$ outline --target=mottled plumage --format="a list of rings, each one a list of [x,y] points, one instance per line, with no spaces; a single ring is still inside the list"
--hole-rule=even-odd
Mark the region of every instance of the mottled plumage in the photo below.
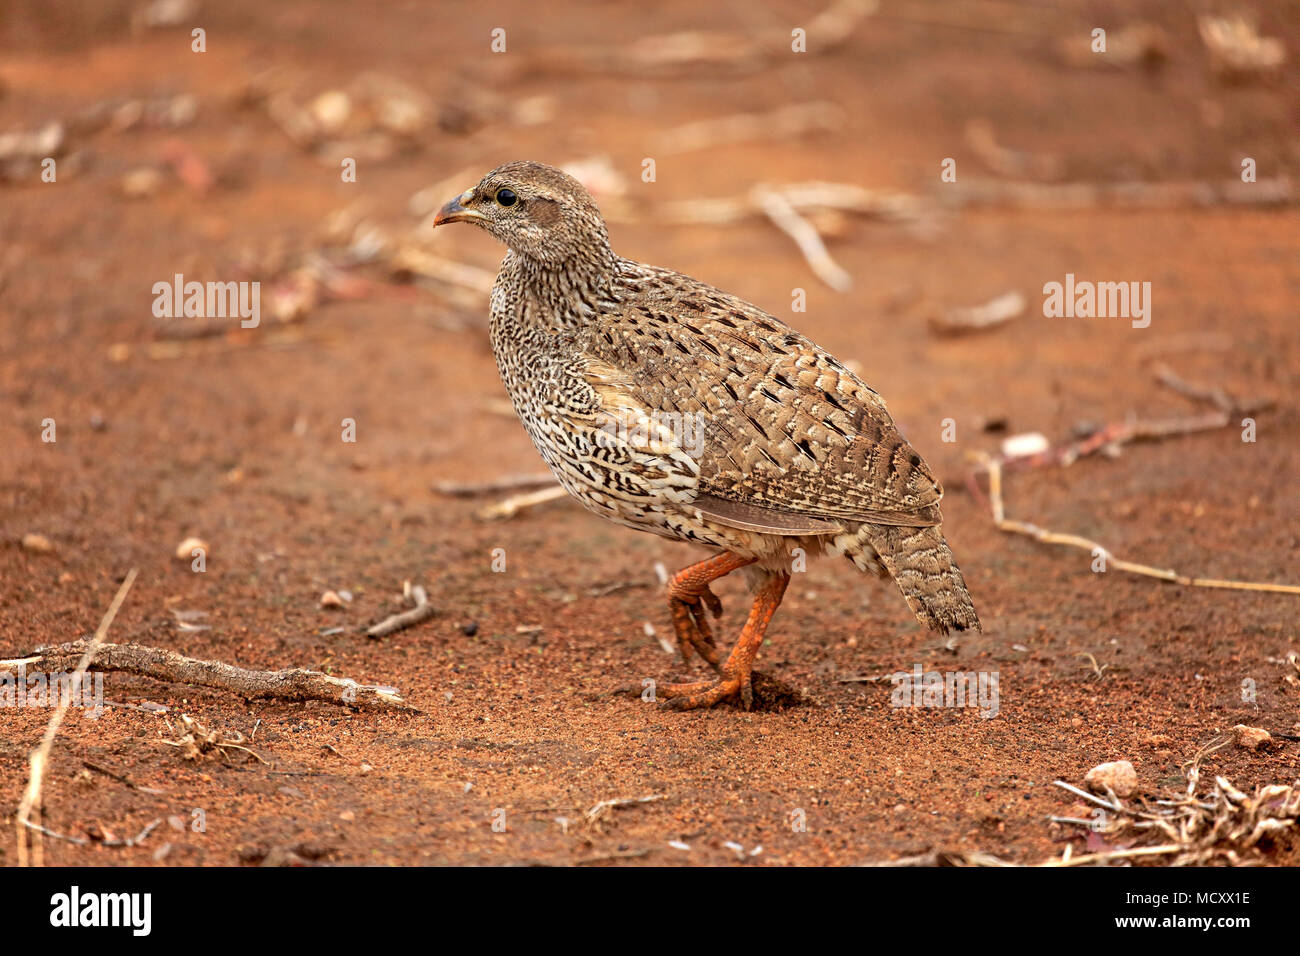
[[[677,706],[701,706],[736,695],[749,705],[751,659],[788,580],[792,550],[847,555],[861,570],[893,577],[918,620],[936,630],[979,628],[978,618],[940,527],[941,488],[925,463],[900,434],[880,396],[833,356],[758,307],[682,274],[620,258],[612,250],[597,206],[580,183],[558,170],[531,161],[502,165],[443,209],[435,222],[474,221],[509,246],[491,296],[491,342],[505,386],[519,418],[560,483],[587,508],[621,524],[710,547],[721,554],[681,572],[670,586],[670,602],[684,658],[692,648],[721,671],[721,680],[659,688]],[[707,584],[737,567],[746,567],[757,595],[750,619],[726,665],[719,663],[704,607],[721,610]]]

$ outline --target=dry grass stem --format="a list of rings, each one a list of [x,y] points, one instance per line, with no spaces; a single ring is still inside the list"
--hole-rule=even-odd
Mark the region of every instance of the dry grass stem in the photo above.
[[[41,791],[50,751],[54,740],[65,717],[70,701],[61,695],[60,703],[48,724],[40,745],[30,756],[30,777],[15,818],[18,838],[17,859],[20,868],[29,865],[28,826],[34,811],[39,820]],[[102,649],[105,636],[136,578],[138,569],[131,568],[110,605],[90,642],[80,642],[80,655],[71,678],[74,685],[83,677],[97,651]],[[39,840],[30,845],[31,861],[36,866],[43,866],[43,846]],[[65,667],[47,667],[46,670],[63,671],[69,662],[65,660]]]

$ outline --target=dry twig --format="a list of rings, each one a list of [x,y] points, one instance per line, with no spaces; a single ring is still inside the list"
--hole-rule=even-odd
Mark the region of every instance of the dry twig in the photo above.
[[[433,490],[440,494],[456,497],[471,497],[485,494],[548,486],[555,483],[555,477],[549,472],[538,472],[529,474],[507,475],[499,478],[473,482],[456,482],[450,481],[436,482],[433,486]]]
[[[789,140],[809,132],[834,130],[841,127],[845,119],[844,108],[828,100],[782,107],[765,113],[743,113],[689,123],[667,131],[659,138],[658,152],[664,154],[677,153],[761,139]]]
[[[492,272],[430,253],[413,245],[404,245],[396,251],[389,263],[394,273],[409,273],[432,279],[468,290],[478,296],[485,297],[489,295],[496,278]]]
[[[477,516],[483,520],[495,520],[513,517],[521,511],[546,502],[566,497],[567,493],[563,487],[558,484],[538,491],[513,496],[477,511]]]
[[[909,194],[877,191],[853,184],[810,181],[760,187],[779,193],[796,212],[812,215],[829,212],[842,212],[889,222],[917,223],[925,221],[933,216],[932,204]],[[729,224],[766,214],[756,201],[752,190],[744,195],[709,199],[701,198],[664,203],[654,208],[654,222],[682,225],[718,225]]]
[[[584,818],[588,826],[594,825],[610,810],[629,806],[654,802],[667,799],[667,794],[653,794],[640,797],[615,798],[599,801],[584,813]]]
[[[162,822],[162,818],[156,818],[144,827],[135,838],[93,840],[67,835],[30,822],[26,824],[28,828],[51,838],[71,843],[78,846],[86,846],[95,843],[106,847],[123,848],[135,847],[143,843]]]
[[[363,708],[413,710],[393,687],[362,684],[350,679],[334,677],[317,671],[295,668],[272,671],[250,670],[221,662],[186,657],[170,650],[135,644],[94,643],[80,641],[39,649],[34,656],[0,662],[0,669],[11,669],[19,664],[34,665],[53,671],[64,670],[81,655],[93,649],[95,666],[100,670],[126,672],[174,683],[204,686],[232,692],[248,699],[268,698],[289,701],[319,701]]]
[[[83,767],[89,770],[106,776],[134,790],[154,795],[158,795],[164,792],[160,789],[139,785],[127,775],[99,765],[87,760],[83,760]]]
[[[608,47],[589,47],[566,51],[546,66],[561,69],[570,64],[590,70],[657,75],[689,74],[695,76],[705,69],[736,72],[745,72],[763,69],[776,57],[788,54],[792,37],[786,29],[759,36],[750,36],[690,31],[646,36],[615,50]],[[878,10],[878,0],[837,0],[807,22],[808,47],[824,54],[846,42],[860,22]]]
[[[1261,401],[1243,402],[1231,397],[1223,388],[1216,386],[1202,386],[1186,382],[1163,363],[1158,363],[1155,367],[1156,378],[1159,383],[1193,400],[1211,403],[1227,416],[1251,413],[1269,407],[1269,404]]]
[[[979,851],[945,851],[939,850],[923,854],[891,860],[875,860],[856,864],[861,867],[1012,867],[1018,865]]]
[[[793,240],[816,275],[835,291],[844,292],[852,287],[852,276],[831,258],[817,229],[806,219],[800,215],[783,193],[766,186],[760,185],[755,187],[752,194],[754,202],[770,221],[789,236]]]
[[[1264,178],[1252,183],[1231,180],[1220,183],[1202,182],[1180,182],[1150,183],[1142,182],[1046,184],[1035,182],[967,179],[945,185],[938,195],[941,200],[957,205],[982,205],[1040,210],[1075,209],[1101,207],[1155,209],[1205,208],[1224,205],[1285,206],[1294,204],[1298,197],[1288,177]]]
[[[582,866],[597,863],[621,860],[639,859],[648,856],[652,851],[648,849],[615,851],[595,855],[575,860],[569,865],[576,866]]]
[[[1027,304],[1024,295],[1014,289],[982,305],[968,308],[952,309],[942,315],[932,317],[928,323],[932,331],[940,335],[956,335],[993,328],[1014,319],[1023,313]]]
[[[991,122],[981,117],[968,121],[965,127],[965,138],[972,151],[991,171],[1004,176],[1027,176],[1036,180],[1052,180],[1060,177],[1064,164],[1059,156],[1031,153],[1006,147],[998,143]]]
[[[989,480],[989,495],[994,523],[1000,530],[1029,537],[1043,543],[1076,548],[1104,556],[1108,567],[1187,586],[1300,594],[1300,586],[1292,585],[1190,577],[1171,569],[1163,569],[1118,558],[1109,549],[1097,542],[1081,536],[1050,531],[1030,523],[1006,518],[1002,495],[1002,461],[991,456],[981,454],[978,459]]]
[[[429,602],[425,588],[417,584],[409,590],[408,597],[412,600],[414,605],[410,610],[393,615],[367,629],[367,636],[373,639],[380,638],[415,625],[433,616],[436,612],[435,607]]]

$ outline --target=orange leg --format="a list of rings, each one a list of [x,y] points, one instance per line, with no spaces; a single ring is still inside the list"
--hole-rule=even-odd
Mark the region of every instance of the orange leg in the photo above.
[[[689,566],[675,574],[668,585],[670,610],[683,665],[688,663],[692,648],[717,671],[720,665],[705,607],[717,618],[722,614],[722,604],[709,588],[710,583],[743,566],[752,563],[752,559],[743,559],[729,552]]]
[[[782,599],[790,578],[787,574],[774,575],[761,586],[757,593],[747,621],[736,644],[720,672],[720,679],[715,682],[703,681],[690,683],[661,685],[655,693],[665,699],[666,706],[676,709],[688,709],[710,706],[737,695],[746,711],[752,708],[753,696],[751,680],[753,661],[762,642],[767,627]]]

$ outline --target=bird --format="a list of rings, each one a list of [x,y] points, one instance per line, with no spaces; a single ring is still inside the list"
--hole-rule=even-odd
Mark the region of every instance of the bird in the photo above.
[[[654,698],[672,709],[704,708],[725,702],[753,709],[753,662],[798,560],[810,556],[845,556],[863,572],[893,579],[919,623],[942,633],[982,629],[974,604],[941,528],[942,485],[897,428],[881,396],[831,353],[757,306],[684,274],[620,257],[612,250],[606,225],[593,196],[573,176],[537,161],[513,161],[497,167],[435,213],[433,224],[472,223],[505,244],[506,252],[490,294],[490,341],[501,378],[517,416],[559,484],[586,509],[624,526],[705,547],[711,555],[674,574],[666,584],[669,609],[682,664],[694,653],[716,672],[708,679],[656,684]],[[712,629],[723,608],[710,585],[742,568],[754,598],[747,619],[726,659],[721,657]]]

